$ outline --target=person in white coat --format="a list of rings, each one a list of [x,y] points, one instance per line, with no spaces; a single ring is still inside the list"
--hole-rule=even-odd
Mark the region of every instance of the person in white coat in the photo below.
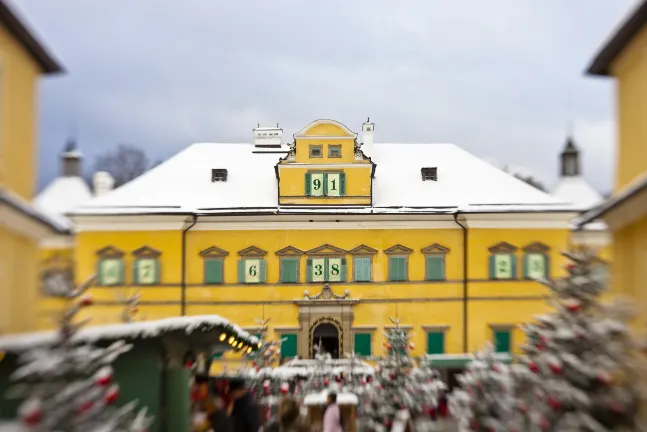
[[[343,432],[341,413],[339,407],[336,402],[337,400],[337,394],[331,391],[327,396],[327,400],[326,407],[324,412],[323,425],[323,432]]]

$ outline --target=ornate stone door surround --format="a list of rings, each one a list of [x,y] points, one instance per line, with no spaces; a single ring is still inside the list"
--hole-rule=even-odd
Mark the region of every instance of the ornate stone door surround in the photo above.
[[[308,290],[304,291],[304,299],[294,301],[299,308],[299,323],[298,352],[301,357],[306,359],[311,357],[313,341],[312,335],[315,327],[321,323],[326,322],[334,324],[340,330],[340,342],[339,357],[343,358],[344,354],[350,352],[352,344],[353,305],[358,304],[361,300],[350,298],[350,290],[345,290],[343,295],[334,294],[330,284],[326,283],[318,294],[310,295]]]

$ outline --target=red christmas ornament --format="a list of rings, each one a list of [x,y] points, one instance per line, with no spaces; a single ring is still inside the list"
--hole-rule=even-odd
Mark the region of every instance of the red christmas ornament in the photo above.
[[[22,417],[22,421],[29,426],[34,426],[38,424],[39,424],[42,419],[42,412],[40,411],[33,411],[32,413],[26,414]]]
[[[287,383],[283,383],[281,386],[280,391],[283,395],[286,395],[288,393],[289,389],[289,385]]]
[[[112,404],[116,402],[119,396],[119,387],[115,385],[113,385],[108,391],[105,396],[104,400],[106,404]]]
[[[567,270],[573,270],[575,267],[576,266],[572,263],[569,263],[565,266]]]
[[[32,399],[27,401],[21,405],[19,412],[20,417],[23,423],[29,426],[35,426],[40,423],[43,417],[41,401],[37,399]]]
[[[549,366],[552,372],[557,375],[562,373],[563,371],[563,369],[561,365],[554,363],[549,363]]]
[[[323,382],[324,386],[328,386],[329,385],[329,381],[326,377]]]
[[[572,312],[576,312],[580,310],[581,306],[578,302],[569,302],[566,306],[569,311]]]
[[[185,364],[185,368],[189,369],[192,368],[193,364],[193,362],[191,361],[187,361]]]
[[[389,376],[390,380],[395,380],[396,378],[395,374],[394,373],[390,373]]]
[[[94,404],[93,401],[90,400],[83,403],[77,408],[77,412],[80,414],[82,414],[86,413],[92,408]]]
[[[387,350],[389,350],[389,352],[392,348],[391,344],[389,343],[387,343],[386,346]]]
[[[109,385],[112,381],[113,376],[112,375],[112,370],[108,367],[104,368],[102,368],[97,374],[96,380],[96,384],[102,387]]]
[[[93,300],[91,296],[89,295],[84,295],[81,299],[79,304],[83,307],[91,306],[93,304]]]
[[[553,409],[557,409],[560,408],[561,404],[560,403],[557,399],[552,396],[549,396],[548,399],[548,403]]]

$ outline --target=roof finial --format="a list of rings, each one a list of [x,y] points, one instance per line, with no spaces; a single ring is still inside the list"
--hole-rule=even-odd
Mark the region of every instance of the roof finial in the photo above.
[[[279,124],[277,121],[276,127],[279,128]]]
[[[257,127],[260,128],[260,123],[257,123]]]
[[[371,122],[370,121],[370,117],[371,116],[367,117],[367,123]]]

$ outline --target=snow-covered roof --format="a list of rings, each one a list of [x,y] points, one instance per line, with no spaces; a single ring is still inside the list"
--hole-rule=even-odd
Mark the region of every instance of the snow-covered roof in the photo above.
[[[74,209],[92,198],[92,193],[84,179],[78,176],[62,176],[56,178],[51,182],[38,194],[34,200],[35,206],[55,219],[60,224],[69,228],[72,226],[70,221],[63,215],[70,210]]]
[[[171,317],[159,320],[138,322],[110,324],[106,325],[84,327],[74,336],[74,341],[92,343],[101,340],[109,340],[143,338],[153,338],[168,332],[181,330],[189,334],[202,331],[209,331],[215,328],[225,327],[236,333],[237,337],[245,340],[251,344],[258,344],[258,339],[247,332],[237,325],[232,323],[228,320],[217,315],[202,315],[198,316]],[[38,346],[52,344],[58,340],[58,334],[55,330],[31,333],[15,334],[0,336],[0,350],[4,351],[15,352],[26,350]]]
[[[56,218],[49,214],[41,210],[36,206],[29,203],[21,197],[10,190],[0,187],[0,204],[6,204],[12,208],[26,216],[31,218],[46,226],[55,233],[63,233],[67,231],[68,227]]]
[[[274,168],[280,156],[275,153],[252,153],[254,146],[250,144],[201,143],[192,145],[136,179],[105,195],[93,199],[74,210],[72,214],[212,213],[225,212],[255,213],[263,211],[276,211],[284,213],[308,211],[302,208],[279,207],[277,197],[277,181]],[[373,187],[373,206],[360,209],[338,209],[345,213],[435,212],[450,213],[457,211],[471,212],[524,211],[567,211],[566,203],[529,185],[502,171],[453,144],[377,144],[373,145],[372,154],[367,154],[377,165]],[[421,172],[422,167],[438,167],[438,181],[422,181]],[[227,181],[215,182],[210,181],[211,169],[226,168],[228,172]],[[330,212],[334,209],[314,209],[313,212]]]
[[[585,179],[581,176],[565,176],[560,178],[557,184],[553,190],[552,195],[561,200],[572,204],[573,208],[579,211],[583,211],[590,210],[605,200],[600,193],[587,183]]]

